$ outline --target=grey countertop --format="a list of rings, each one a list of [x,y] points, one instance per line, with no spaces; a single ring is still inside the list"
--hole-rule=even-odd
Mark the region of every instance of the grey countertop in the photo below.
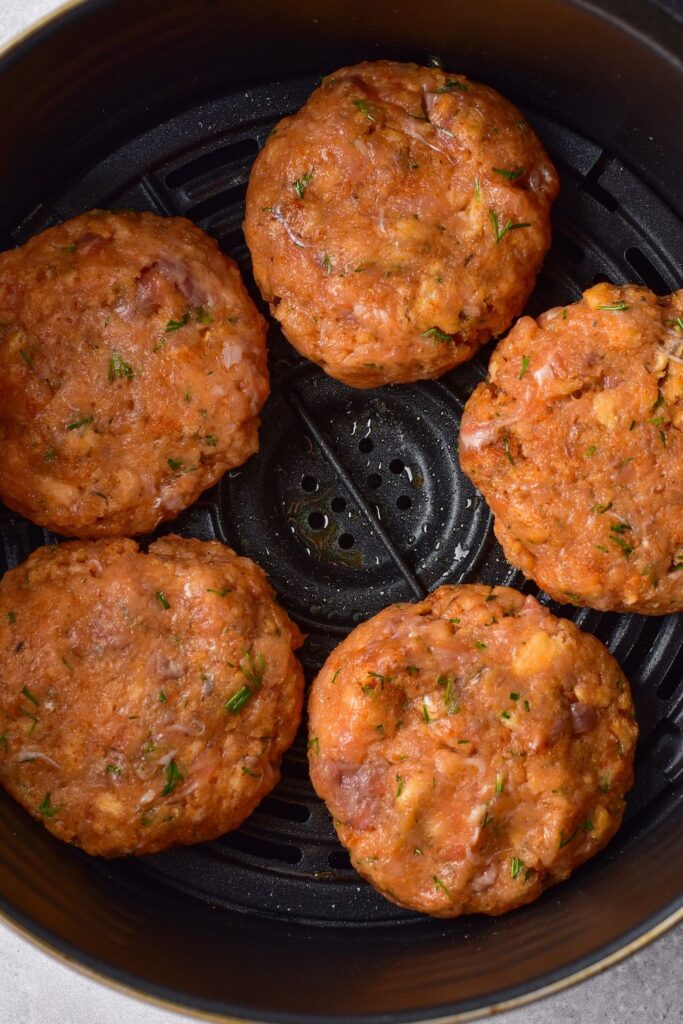
[[[536,1004],[498,1016],[500,1024],[593,1024],[651,1024],[683,1022],[683,928],[679,928],[610,970],[586,982]],[[191,1017],[170,1012],[140,1002],[81,975],[43,953],[4,925],[0,923],[0,982],[3,994],[0,1003],[0,1021],[15,1024],[110,1024],[123,1019],[128,1024],[173,1024],[182,1019],[189,1021]],[[34,22],[62,5],[60,0],[0,0],[0,46]]]

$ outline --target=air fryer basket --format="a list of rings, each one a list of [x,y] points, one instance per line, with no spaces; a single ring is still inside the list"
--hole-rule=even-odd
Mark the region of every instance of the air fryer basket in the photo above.
[[[249,166],[277,119],[299,107],[324,72],[363,58],[429,59],[493,85],[519,105],[546,144],[562,178],[554,217],[554,242],[527,311],[572,301],[596,280],[641,281],[662,294],[682,284],[683,138],[674,112],[683,91],[682,34],[676,3],[606,2],[601,8],[567,0],[452,2],[247,3],[216,0],[93,0],[72,5],[0,60],[4,142],[0,156],[0,246],[9,248],[52,223],[91,207],[131,207],[187,216],[211,233],[238,262],[256,298],[241,225]],[[121,984],[195,1010],[251,1020],[387,1022],[470,1016],[593,970],[679,918],[683,901],[683,625],[677,616],[646,619],[550,605],[607,643],[633,683],[641,729],[636,780],[623,829],[607,850],[533,905],[503,917],[436,921],[407,912],[385,901],[355,875],[308,780],[303,730],[284,763],[282,782],[241,829],[211,843],[140,859],[103,862],[60,844],[2,793],[0,797],[0,906],[8,918],[52,948]],[[479,580],[538,592],[503,560],[486,505],[459,469],[455,443],[463,403],[486,371],[489,350],[439,381],[360,392],[344,387],[296,355],[273,325],[269,334],[273,393],[263,413],[260,453],[160,531],[222,540],[263,565],[285,606],[309,636],[302,654],[309,678],[348,629],[392,601],[412,599],[442,583]],[[0,507],[0,570],[16,564],[53,536]]]

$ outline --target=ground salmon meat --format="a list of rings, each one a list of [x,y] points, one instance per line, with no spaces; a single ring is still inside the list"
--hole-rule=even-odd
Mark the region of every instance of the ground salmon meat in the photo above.
[[[220,544],[170,536],[153,543],[146,555],[130,540],[71,542],[39,549],[0,581],[0,781],[15,799],[56,836],[102,856],[151,853],[177,845],[205,841],[237,827],[278,781],[281,756],[295,736],[302,708],[303,673],[293,651],[301,643],[301,634],[277,605],[262,569]]]
[[[632,783],[632,766],[637,730],[629,687],[618,665],[599,641],[553,615],[536,601],[510,589],[466,585],[441,587],[421,603],[391,606],[359,627],[333,652],[314,683],[310,699],[309,768],[316,791],[326,802],[355,868],[389,899],[415,910],[446,918],[472,912],[499,914],[532,900],[602,848],[621,825],[625,795]]]
[[[545,313],[536,320],[524,317],[497,348],[490,362],[488,381],[478,387],[464,409],[459,444],[461,465],[490,504],[495,516],[495,532],[509,560],[557,600],[605,610],[661,614],[683,610],[683,290],[661,299],[643,287],[600,284],[588,290],[580,302]]]
[[[185,219],[157,217],[148,213],[93,211],[43,232],[20,248],[0,255],[0,497],[14,510],[59,533],[85,537],[143,533],[175,515],[230,468],[242,463],[258,448],[258,413],[268,394],[264,322],[245,291],[236,264],[221,254],[215,241]]]
[[[470,357],[482,343],[506,329],[525,304],[550,241],[549,209],[558,191],[557,175],[539,140],[518,110],[492,89],[436,68],[382,61],[344,68],[326,77],[299,112],[280,122],[256,161],[248,185],[245,231],[258,285],[292,345],[338,379],[357,388],[436,377]]]

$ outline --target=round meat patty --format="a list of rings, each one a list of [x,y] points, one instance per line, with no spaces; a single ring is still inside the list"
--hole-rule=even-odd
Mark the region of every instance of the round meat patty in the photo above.
[[[42,233],[18,249],[0,254],[0,497],[14,510],[59,533],[86,537],[143,533],[187,507],[228,469],[244,462],[258,447],[258,412],[269,394],[264,321],[246,293],[235,263],[221,254],[215,241],[184,218],[160,218],[149,213],[92,211]]]
[[[24,564],[4,575],[0,588],[0,781],[15,799],[56,836],[102,856],[148,853],[211,839],[239,826],[278,781],[281,756],[293,740],[301,717],[304,675],[292,651],[302,643],[298,629],[277,605],[262,569],[220,544],[170,536],[153,543],[146,555],[130,540],[71,542],[36,550]]]
[[[388,898],[411,909],[447,918],[474,911],[497,915],[531,901],[603,847],[618,829],[624,812],[624,795],[632,784],[632,764],[637,733],[629,687],[619,667],[600,642],[513,589],[468,585],[441,587],[421,603],[391,606],[359,627],[332,653],[313,685],[310,701],[309,757],[313,784],[331,811],[339,837],[350,852],[354,867]]]
[[[435,377],[472,356],[479,346],[508,327],[524,306],[550,242],[549,211],[558,189],[557,175],[537,137],[517,109],[494,90],[433,68],[382,61],[345,68],[327,77],[298,113],[280,122],[255,163],[249,182],[245,227],[257,283],[292,345],[339,380],[358,388]]]
[[[579,303],[520,320],[492,355],[487,383],[480,384],[466,405],[459,434],[461,466],[488,501],[495,516],[495,532],[509,560],[557,600],[605,610],[661,614],[683,610],[683,291],[660,299],[643,287],[600,284],[588,290]]]

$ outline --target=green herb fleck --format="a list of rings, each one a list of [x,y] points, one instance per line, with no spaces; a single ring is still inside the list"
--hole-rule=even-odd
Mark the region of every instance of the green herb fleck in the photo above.
[[[600,791],[604,793],[608,792],[611,786],[611,779],[605,775],[601,780],[599,786]]]
[[[613,502],[611,501],[605,504],[596,504],[591,508],[591,512],[599,514],[603,514],[609,510],[613,507]]]
[[[326,274],[329,275],[332,273],[332,264],[331,257],[326,253],[322,261],[322,265],[325,270]]]
[[[594,445],[592,445],[587,448],[585,452],[585,456],[589,458],[593,457],[597,451],[597,447]]]
[[[460,709],[458,702],[453,693],[454,681],[453,675],[442,675],[437,681],[438,685],[444,687],[444,703],[446,710],[449,715],[454,715],[458,713]]]
[[[481,196],[480,184],[478,174],[474,179],[474,193],[476,201],[479,203]]]
[[[124,378],[130,381],[134,376],[133,370],[130,364],[123,359],[118,353],[112,353],[109,364],[108,378],[111,383],[116,379]]]
[[[307,747],[308,751],[313,751],[318,756],[320,752],[320,746],[318,737],[313,737],[308,740]]]
[[[577,828],[566,838],[564,837],[564,833],[565,832],[561,831],[560,835],[559,850],[571,843],[578,833],[579,829]]]
[[[299,199],[302,199],[305,191],[311,180],[314,174],[314,167],[311,170],[303,173],[300,178],[294,181],[292,185]]]
[[[450,334],[441,330],[438,326],[434,326],[423,332],[422,331],[421,337],[442,341],[450,341],[454,339],[454,334]]]
[[[464,83],[455,79],[449,78],[444,84],[436,90],[436,94],[451,92],[454,88],[464,92],[469,92],[468,86]]]
[[[28,699],[36,707],[40,706],[40,702],[38,698],[29,690],[28,686],[24,686],[21,691],[22,695]]]
[[[341,671],[341,668],[340,668],[336,670],[331,679],[331,683],[334,683],[339,675]]]
[[[75,430],[88,425],[93,422],[93,416],[86,416],[78,419],[67,425],[66,430],[69,431]]]
[[[666,448],[667,444],[666,434],[664,430],[660,430],[659,433],[660,441],[662,445],[662,447]]]
[[[112,775],[116,777],[120,776],[122,774],[122,770],[120,767],[113,764],[108,764],[105,769],[107,773]]]
[[[518,378],[520,380],[524,377],[528,370],[530,359],[528,355],[523,355],[522,359],[521,368]]]
[[[511,717],[510,711],[505,710],[500,713],[500,717],[504,719],[509,720]]]
[[[481,650],[487,649],[488,645],[484,642],[480,641],[475,641],[475,645],[474,645],[476,649]]]
[[[510,170],[495,167],[491,167],[494,172],[502,176],[512,182],[516,181],[520,177],[525,173],[525,169],[522,165],[517,168]]]
[[[195,321],[203,325],[210,325],[213,321],[213,317],[209,311],[202,306],[192,307],[191,312]]]
[[[156,599],[162,608],[166,610],[170,609],[171,605],[162,591],[158,591],[155,595]]]
[[[367,101],[363,99],[358,99],[353,101],[353,104],[359,112],[363,114],[369,121],[373,122],[376,120]]]
[[[497,773],[496,778],[495,786],[495,790],[496,794],[502,794],[504,791],[505,782],[504,777],[502,773]]]
[[[525,865],[523,861],[519,858],[515,856],[511,858],[510,873],[512,879],[516,879],[521,872]]]
[[[451,896],[450,891],[439,877],[433,874],[433,879],[436,889],[442,891],[450,900]]]
[[[222,598],[226,596],[231,592],[231,588],[225,587],[221,589],[211,588],[207,588],[207,592],[214,594]]]
[[[166,796],[170,794],[180,782],[184,781],[184,776],[174,759],[171,759],[166,769],[166,782],[162,790],[161,795]]]
[[[242,774],[253,777],[258,777],[258,773],[256,773],[246,766],[242,765],[241,770]]]
[[[231,698],[226,701],[225,706],[226,713],[237,714],[244,706],[252,696],[252,690],[244,684]]]
[[[176,471],[180,470],[183,464],[182,461],[172,458],[168,458],[167,463],[171,470]]]
[[[530,712],[531,708],[530,709],[530,704],[528,700],[524,700],[523,705],[526,712]]]
[[[531,226],[529,222],[514,222],[509,218],[502,228],[500,226],[499,215],[493,208],[489,208],[489,217],[493,226],[496,240],[496,244],[499,244],[506,235],[508,233],[514,230],[525,228]]]
[[[593,831],[595,826],[591,820],[587,820],[582,823],[581,828],[585,831],[589,833]]]
[[[678,317],[674,319],[668,319],[666,322],[667,324],[672,326],[677,330],[683,332],[683,317]]]
[[[38,808],[38,812],[44,816],[51,818],[60,812],[63,806],[54,807],[51,802],[51,792],[49,790]]]
[[[423,697],[422,702],[422,713],[425,723],[429,724],[431,720],[429,713],[428,705]]]
[[[397,786],[396,795],[397,800],[402,794],[405,788],[405,779],[397,774],[396,777]]]
[[[52,449],[45,452],[43,456],[43,460],[48,463],[54,461],[57,455],[56,449]]]
[[[167,701],[167,697],[166,692],[162,689],[159,693],[159,702],[164,703],[168,702]]]
[[[509,695],[510,700],[515,701],[515,702],[519,700],[521,696],[519,692],[511,692]]]
[[[11,610],[7,612],[8,622],[10,625],[15,623],[16,621],[16,616],[14,611]]]
[[[631,307],[623,300],[618,301],[618,302],[601,305],[597,307],[599,310],[610,311],[626,311]]]
[[[24,349],[20,349],[19,352],[20,356],[29,369],[33,369],[33,365],[32,360],[28,353]]]
[[[511,465],[515,465],[515,461],[510,451],[509,438],[506,433],[503,437],[503,447],[505,455],[508,461]]]
[[[165,329],[165,333],[171,333],[181,329],[189,323],[190,319],[190,314],[188,310],[181,320],[170,319],[167,323]]]
[[[405,671],[411,676],[415,676],[420,673],[420,668],[412,665],[407,665]]]

